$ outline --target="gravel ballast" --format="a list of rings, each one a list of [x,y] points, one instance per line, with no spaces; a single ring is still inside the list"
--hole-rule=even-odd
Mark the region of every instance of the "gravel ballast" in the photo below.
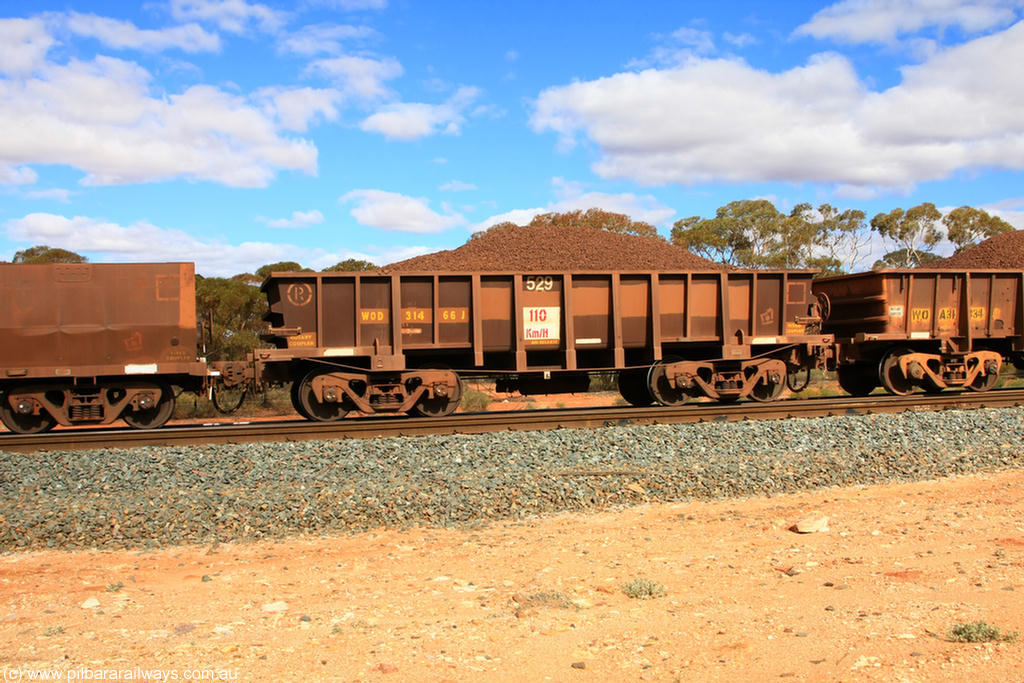
[[[335,533],[389,526],[462,524],[563,511],[602,509],[627,504],[778,494],[825,487],[928,479],[1024,466],[1024,409],[1016,408],[685,425],[619,426],[605,428],[378,439],[18,454],[0,452],[0,550],[106,548],[136,548],[274,538],[303,533]]]

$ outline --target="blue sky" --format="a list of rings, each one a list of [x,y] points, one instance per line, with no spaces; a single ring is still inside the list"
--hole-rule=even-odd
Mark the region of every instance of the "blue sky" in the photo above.
[[[96,261],[194,260],[204,275],[232,275],[285,259],[318,269],[352,256],[382,264],[420,253],[459,246],[475,231],[506,218],[525,224],[537,212],[600,207],[651,222],[667,236],[674,220],[693,215],[709,216],[733,199],[769,198],[784,212],[802,201],[876,213],[929,201],[945,209],[967,204],[987,209],[1024,229],[1024,0],[843,0],[839,2],[631,2],[328,0],[282,3],[247,0],[153,0],[141,3],[34,0],[0,4],[0,260],[36,243],[72,249]]]

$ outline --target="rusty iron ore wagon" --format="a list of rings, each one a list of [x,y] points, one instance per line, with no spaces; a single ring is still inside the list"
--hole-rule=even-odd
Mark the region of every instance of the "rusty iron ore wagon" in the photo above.
[[[197,357],[197,339],[194,265],[190,263],[155,264],[5,264],[0,269],[0,419],[9,430],[22,433],[42,432],[58,424],[108,424],[120,418],[136,428],[162,427],[176,406],[172,385],[195,391],[201,389],[208,375],[207,365]]]
[[[892,394],[905,395],[919,388],[931,392],[959,386],[982,392],[995,386],[1006,358],[1020,364],[1024,345],[1024,271],[978,270],[959,271],[919,269],[915,270],[887,270],[825,278],[814,281],[814,290],[827,310],[823,332],[835,334],[837,351],[837,374],[842,389],[854,395],[865,395],[880,386]]]
[[[270,330],[265,338],[274,348],[254,352],[255,376],[260,383],[291,385],[294,409],[311,420],[340,420],[347,412],[407,412],[427,416],[446,415],[456,410],[466,378],[492,378],[498,389],[527,394],[586,391],[592,372],[616,372],[622,396],[633,405],[678,404],[698,395],[724,401],[747,397],[763,401],[777,398],[793,373],[823,363],[831,348],[832,336],[821,334],[821,314],[811,286],[812,271],[717,271],[713,272],[626,272],[413,274],[273,273],[261,287],[268,298]]]

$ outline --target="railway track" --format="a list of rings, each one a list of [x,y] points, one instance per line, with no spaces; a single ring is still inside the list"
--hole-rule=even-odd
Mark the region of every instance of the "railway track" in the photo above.
[[[368,417],[328,423],[293,420],[185,425],[174,425],[151,431],[106,428],[61,430],[33,435],[0,434],[0,451],[28,453],[49,450],[76,450],[133,447],[220,444],[464,433],[480,433],[505,430],[540,430],[564,428],[588,428],[624,424],[640,425],[814,417],[922,410],[970,409],[1024,406],[1024,389],[1006,389],[986,392],[966,392],[905,396],[833,397],[817,399],[793,399],[768,403],[746,402],[732,404],[696,403],[682,406],[637,408],[622,406],[456,414],[445,418]]]

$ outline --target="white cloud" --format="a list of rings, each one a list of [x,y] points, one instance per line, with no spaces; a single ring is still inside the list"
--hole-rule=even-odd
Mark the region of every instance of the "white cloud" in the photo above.
[[[473,231],[487,228],[498,223],[507,221],[522,225],[528,224],[538,214],[553,212],[567,212],[595,208],[627,215],[633,219],[646,222],[656,226],[668,224],[675,214],[675,210],[662,204],[653,195],[636,195],[632,193],[615,194],[596,192],[586,192],[584,186],[580,183],[568,181],[557,177],[552,179],[552,189],[556,199],[543,208],[517,209],[492,216],[472,226]]]
[[[367,99],[377,99],[390,95],[390,90],[385,86],[385,82],[401,76],[404,72],[400,63],[394,58],[375,59],[366,57],[348,56],[340,56],[313,61],[305,70],[305,74],[318,74],[332,79],[345,94]]]
[[[550,212],[549,208],[539,208],[521,209],[516,209],[491,216],[484,220],[472,225],[470,229],[474,232],[485,229],[499,223],[510,222],[519,225],[527,225],[535,217],[540,214]]]
[[[1019,230],[1024,230],[1024,197],[1018,197],[1004,200],[980,207],[992,215],[997,216],[1008,222],[1014,227]]]
[[[251,25],[256,25],[262,32],[275,33],[286,23],[286,14],[262,4],[251,4],[243,0],[170,0],[171,14],[178,21],[196,20],[216,24],[220,29],[233,33],[246,33]]]
[[[339,55],[343,50],[343,45],[345,41],[361,40],[376,36],[376,31],[366,26],[359,26],[332,24],[317,24],[319,25],[304,26],[281,40],[280,45],[282,50],[299,55],[310,56],[320,54]]]
[[[177,48],[190,53],[216,51],[220,50],[220,39],[218,35],[206,31],[197,24],[193,23],[158,30],[140,29],[130,22],[88,14],[72,12],[66,16],[66,26],[74,34],[95,38],[108,46],[118,49],[130,48],[150,52],[160,51],[169,48]]]
[[[277,98],[256,97],[260,107],[244,97],[199,84],[177,94],[151,92],[151,74],[134,63],[99,55],[93,61],[38,66],[33,73],[0,81],[0,166],[17,166],[37,163],[70,165],[87,173],[82,183],[92,185],[155,181],[177,178],[214,181],[234,186],[259,187],[267,185],[278,170],[299,170],[311,174],[317,171],[317,150],[310,141],[280,136],[280,128],[302,129],[315,113],[330,118],[334,113],[321,91],[280,91]],[[298,93],[312,101],[302,105]]]
[[[260,219],[270,227],[275,228],[300,228],[312,225],[322,224],[325,219],[322,213],[316,209],[308,211],[293,211],[291,218],[277,219]]]
[[[397,193],[371,189],[358,189],[347,193],[338,199],[340,203],[354,202],[356,205],[350,213],[362,225],[390,231],[417,233],[437,233],[466,223],[465,218],[457,213],[448,212],[441,214],[431,210],[428,199],[411,197]]]
[[[968,33],[975,33],[1009,25],[1017,19],[1017,10],[1024,5],[1020,0],[843,0],[818,11],[808,22],[796,28],[795,35],[808,35],[819,39],[832,38],[851,43],[873,42],[889,44],[895,43],[901,35],[912,34],[931,27],[942,29],[957,27]]]
[[[708,53],[713,52],[715,48],[712,36],[709,31],[688,27],[681,27],[672,33],[671,37],[680,44],[688,47],[700,53]]]
[[[0,20],[0,73],[19,75],[30,73],[44,64],[47,52],[55,41],[46,29],[44,22],[37,18],[31,19],[9,18]]]
[[[366,118],[361,124],[362,131],[381,133],[389,139],[407,141],[418,139],[435,133],[458,134],[465,121],[463,110],[471,104],[480,94],[479,88],[461,87],[449,100],[442,104],[435,105],[422,103],[399,103],[387,105],[380,111]]]
[[[278,87],[262,88],[254,94],[258,98],[264,98],[267,102],[266,110],[268,115],[275,116],[281,128],[304,133],[312,121],[319,117],[332,121],[338,118],[338,106],[343,96],[338,90],[306,88],[289,89]]]
[[[84,216],[69,217],[46,213],[33,213],[6,223],[8,235],[12,240],[33,244],[43,244],[98,256],[91,260],[132,262],[153,261],[188,261],[197,263],[197,272],[207,276],[229,276],[244,272],[251,272],[262,265],[287,260],[308,263],[324,261],[323,266],[329,265],[348,257],[277,243],[251,242],[232,244],[217,239],[201,240],[179,230],[161,228],[146,222],[140,222],[125,226],[112,222]]]
[[[23,166],[14,166],[0,162],[0,185],[27,185],[34,184],[38,179],[38,175],[32,168]]]
[[[443,184],[438,188],[442,191],[457,192],[470,191],[478,189],[476,185],[453,179],[450,181]]]
[[[941,51],[923,64],[903,68],[903,83],[882,92],[870,92],[847,59],[835,54],[816,55],[804,66],[777,73],[755,69],[740,60],[692,59],[678,68],[628,73],[547,89],[540,94],[532,120],[534,130],[558,132],[562,148],[568,148],[582,135],[597,145],[601,154],[593,169],[604,178],[626,178],[649,184],[776,181],[830,183],[855,188],[906,188],[920,181],[944,178],[958,170],[985,166],[1024,170],[1024,83],[1008,65],[1024,63],[1024,21],[1000,33]]]

